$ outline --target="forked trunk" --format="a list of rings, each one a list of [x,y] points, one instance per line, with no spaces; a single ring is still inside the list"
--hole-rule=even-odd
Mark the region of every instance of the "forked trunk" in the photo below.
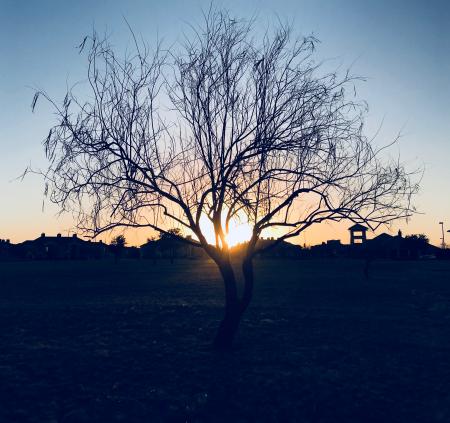
[[[237,331],[240,319],[239,302],[235,275],[229,259],[225,259],[217,262],[218,266],[223,279],[225,291],[225,314],[223,319],[220,324],[214,340],[214,348],[221,350],[229,349],[231,346]]]
[[[249,304],[252,296],[253,284],[253,269],[251,260],[247,260],[243,262],[244,288],[243,295],[241,301],[238,297],[236,280],[234,272],[230,263],[228,262],[218,264],[225,286],[225,314],[223,319],[220,324],[214,340],[214,347],[219,350],[225,350],[230,349],[232,345],[238,330],[240,321],[242,316]]]

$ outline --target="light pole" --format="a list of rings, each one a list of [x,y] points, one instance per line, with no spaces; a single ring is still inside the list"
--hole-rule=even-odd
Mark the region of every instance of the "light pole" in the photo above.
[[[444,249],[446,248],[445,241],[444,226],[444,222],[439,222],[439,223],[441,226],[442,235],[441,240],[442,241],[441,244],[441,248]]]

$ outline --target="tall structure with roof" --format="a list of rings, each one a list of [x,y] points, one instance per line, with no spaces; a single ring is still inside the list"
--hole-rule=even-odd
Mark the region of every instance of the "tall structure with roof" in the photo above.
[[[368,229],[368,228],[360,224],[355,224],[348,229],[350,232],[350,244],[352,245],[357,244],[361,244],[365,242],[367,238],[366,237],[366,233]]]

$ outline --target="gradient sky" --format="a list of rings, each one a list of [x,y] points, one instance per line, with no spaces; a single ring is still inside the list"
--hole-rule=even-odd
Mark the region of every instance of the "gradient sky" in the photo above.
[[[408,223],[400,222],[385,230],[394,233],[400,227],[404,233],[426,233],[434,244],[439,244],[440,230],[438,223],[442,219],[450,230],[450,5],[447,1],[383,0],[373,1],[339,0],[256,0],[244,1],[229,0],[213,2],[218,7],[224,6],[238,17],[256,17],[262,27],[279,19],[291,22],[298,33],[305,35],[313,33],[321,40],[318,57],[334,59],[329,63],[334,66],[352,67],[353,72],[368,77],[367,82],[359,86],[358,95],[369,103],[370,112],[366,123],[369,136],[384,122],[376,142],[390,142],[399,132],[403,135],[392,153],[400,156],[411,168],[424,167],[425,171],[415,204],[422,214],[414,216]],[[42,232],[53,235],[58,232],[67,233],[74,227],[71,216],[57,216],[58,209],[47,201],[43,201],[43,181],[37,176],[30,175],[22,182],[15,180],[28,165],[44,168],[46,163],[41,142],[54,122],[50,108],[41,101],[33,115],[30,108],[34,87],[45,89],[53,98],[62,99],[67,85],[83,79],[85,75],[85,62],[74,47],[95,27],[99,32],[108,31],[116,47],[124,49],[130,37],[123,18],[127,19],[135,31],[149,41],[159,38],[170,44],[180,38],[188,23],[200,22],[202,9],[208,9],[210,1],[167,0],[163,1],[85,1],[38,1],[0,0],[0,189],[1,195],[0,222],[0,238],[9,238],[13,243],[36,237]],[[323,224],[306,232],[296,242],[312,244],[328,239],[339,238],[348,243],[347,224]],[[153,233],[145,231],[126,235],[130,244],[140,244]]]

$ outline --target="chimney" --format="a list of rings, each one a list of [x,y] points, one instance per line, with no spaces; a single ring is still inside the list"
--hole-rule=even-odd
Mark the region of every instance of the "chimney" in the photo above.
[[[57,236],[57,238],[61,238],[61,233],[58,233]]]
[[[77,234],[73,234],[72,237],[73,238],[77,238]]]
[[[45,236],[45,233],[41,233],[41,238],[45,238],[46,234]]]

